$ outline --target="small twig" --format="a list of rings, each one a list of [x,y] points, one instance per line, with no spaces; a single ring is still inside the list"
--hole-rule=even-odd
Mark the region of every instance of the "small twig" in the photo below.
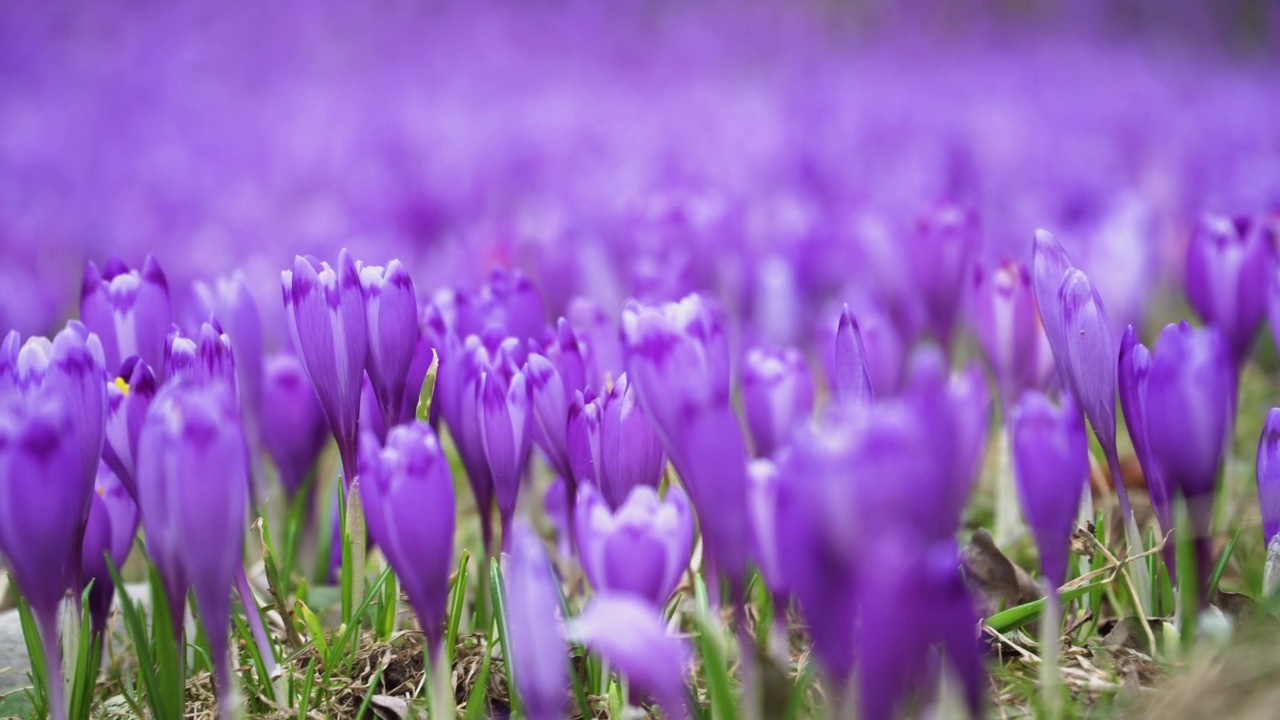
[[[1154,650],[1156,646],[1156,640],[1142,605],[1142,598],[1138,595],[1131,576],[1127,571],[1128,562],[1123,562],[1119,560],[1101,543],[1090,533],[1081,533],[1092,546],[1103,554],[1106,559],[1117,566],[1119,572],[1122,577],[1133,601],[1135,610],[1149,642],[1148,646]],[[1147,553],[1158,551],[1164,547],[1164,539],[1157,546]],[[1132,559],[1136,559],[1141,556],[1136,556]]]

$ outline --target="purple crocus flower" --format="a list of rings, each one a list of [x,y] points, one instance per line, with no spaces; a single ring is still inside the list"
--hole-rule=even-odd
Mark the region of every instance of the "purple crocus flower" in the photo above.
[[[1064,395],[1061,407],[1055,408],[1042,393],[1030,391],[1023,395],[1013,415],[1011,437],[1016,478],[1023,511],[1039,549],[1041,565],[1047,586],[1054,592],[1065,581],[1068,568],[1070,537],[1078,507],[1089,478],[1088,441],[1081,413],[1070,395]]]
[[[1148,380],[1151,366],[1151,354],[1146,346],[1140,343],[1134,325],[1129,325],[1122,336],[1118,366],[1118,384],[1120,403],[1134,450],[1142,470],[1153,509],[1162,532],[1167,533],[1174,529],[1173,511],[1171,494],[1158,465],[1152,457],[1148,438],[1146,404]],[[1165,555],[1168,565],[1172,568],[1175,548],[1167,543]]]
[[[93,634],[100,635],[104,631],[112,603],[115,587],[106,559],[108,556],[117,567],[123,566],[131,551],[140,519],[138,508],[129,490],[104,462],[100,467],[91,499],[90,511],[82,546],[82,587],[93,581],[88,600]]]
[[[368,352],[365,304],[357,265],[345,248],[340,254],[336,268],[310,257],[296,257],[293,270],[282,272],[283,298],[293,342],[321,405],[342,457],[344,482],[349,485],[355,477],[358,434],[359,401]]]
[[[181,645],[184,598],[189,587],[194,590],[197,607],[210,644],[221,716],[230,717],[232,693],[229,665],[230,599],[233,582],[242,570],[242,546],[249,490],[247,447],[237,407],[225,386],[216,383],[205,387],[184,383],[164,388],[150,407],[140,438],[137,472],[138,499],[148,544],[148,552],[162,578],[174,620],[174,633]]]
[[[308,474],[323,450],[328,438],[328,430],[322,410],[301,363],[295,355],[282,353],[268,358],[265,369],[262,435],[265,446],[274,459],[279,477],[288,497],[292,499],[303,486]]]
[[[507,552],[502,555],[507,615],[506,628],[511,655],[509,659],[517,691],[527,716],[532,720],[559,720],[563,718],[569,680],[566,648],[563,642],[560,591],[554,573],[539,539],[526,522],[521,520],[513,523]]]
[[[758,564],[762,576],[774,599],[776,618],[780,623],[785,623],[785,612],[789,587],[779,544],[778,511],[778,498],[783,480],[773,459],[762,458],[754,460],[748,465],[748,497]]]
[[[639,404],[635,387],[623,373],[604,397],[578,397],[570,409],[567,433],[567,441],[572,474],[577,484],[594,483],[610,507],[618,509],[632,489],[642,485],[657,489],[666,465],[666,456],[661,443]]]
[[[1220,330],[1226,342],[1235,366],[1239,367],[1246,359],[1266,314],[1268,288],[1274,263],[1274,230],[1265,219],[1233,218],[1209,215],[1201,220],[1188,246],[1186,261],[1186,292],[1191,305],[1206,323]]]
[[[1201,579],[1207,580],[1210,529],[1218,470],[1224,449],[1231,405],[1233,368],[1227,344],[1219,332],[1213,329],[1193,329],[1185,324],[1167,326],[1161,335],[1152,358],[1147,381],[1145,410],[1147,437],[1151,455],[1170,491],[1181,495],[1186,501],[1191,530],[1195,536]],[[1208,589],[1202,584],[1202,593]]]
[[[72,321],[51,340],[43,337],[33,337],[22,343],[16,332],[10,332],[0,349],[0,357],[8,358],[0,366],[0,391],[4,396],[20,398],[29,404],[41,395],[54,398],[71,417],[75,438],[78,443],[81,468],[80,476],[85,500],[81,521],[87,516],[89,495],[103,450],[107,408],[107,377],[103,360],[103,348],[96,335],[91,333],[79,322]]]
[[[755,444],[756,455],[760,457],[772,456],[787,443],[794,428],[808,419],[812,413],[814,405],[814,384],[805,359],[797,349],[778,351],[753,348],[744,355],[742,370],[742,397],[747,424]]]
[[[618,329],[613,317],[588,298],[579,297],[570,301],[565,311],[565,317],[579,340],[586,348],[587,359],[585,363],[587,387],[602,388],[616,380],[625,370],[623,354],[619,339]]]
[[[132,496],[136,496],[135,469],[139,434],[148,409],[158,389],[156,380],[150,368],[136,355],[125,361],[121,369],[121,376],[110,381],[107,386],[108,406],[102,459]]]
[[[1263,536],[1265,544],[1270,545],[1280,534],[1280,408],[1272,408],[1268,413],[1259,441],[1256,459],[1257,480],[1259,504],[1263,521]]]
[[[265,359],[262,320],[244,273],[239,271],[228,277],[220,278],[212,285],[196,282],[195,289],[206,314],[224,330],[234,351],[237,387],[252,451],[256,453],[260,438],[260,416],[262,411],[264,366]]]
[[[530,445],[531,395],[524,373],[519,371],[507,375],[508,369],[491,365],[481,369],[476,402],[479,407],[479,427],[485,455],[490,471],[503,525],[503,543],[507,544],[511,521],[514,516],[524,467]]]
[[[973,285],[973,325],[998,383],[1002,399],[1007,404],[1013,404],[1024,390],[1042,388],[1047,380],[1047,364],[1052,362],[1051,351],[1037,315],[1030,271],[1021,263],[1007,262],[993,269],[980,266],[975,270]]]
[[[1086,275],[1070,265],[1070,260],[1050,234],[1039,231],[1035,243],[1035,288],[1037,303],[1062,381],[1075,396],[1103,450],[1123,514],[1127,518],[1133,517],[1127,491],[1121,477],[1116,437],[1116,388],[1117,357],[1112,330],[1100,297]]]
[[[609,593],[595,597],[583,612],[568,624],[567,634],[570,639],[583,645],[600,657],[629,681],[632,688],[653,698],[664,711],[664,717],[689,717],[688,694],[685,682],[685,674],[692,657],[688,642],[668,631],[662,620],[660,610],[633,596]]]
[[[184,337],[177,326],[172,327],[168,335],[165,358],[166,376],[170,383],[184,382],[202,386],[221,384],[237,402],[239,396],[234,353],[230,338],[216,321],[203,323],[196,338]]]
[[[38,624],[46,662],[49,711],[52,718],[66,718],[58,620],[58,606],[70,589],[79,587],[80,544],[92,492],[83,479],[82,458],[75,412],[69,412],[65,401],[51,393],[40,393],[20,402],[8,402],[0,410],[0,551],[19,592],[30,606]]]
[[[616,511],[611,510],[597,490],[591,484],[584,484],[579,491],[575,516],[575,533],[583,568],[596,593],[629,594],[642,598],[660,607],[667,601],[688,566],[693,546],[693,514],[684,491],[675,486],[670,488],[665,499],[660,499],[654,489],[644,485],[636,486]]]
[[[934,337],[944,346],[949,346],[956,319],[962,308],[963,287],[969,276],[980,238],[977,215],[957,205],[945,205],[934,210],[919,220],[914,237],[916,280],[923,304],[926,323]]]
[[[367,431],[362,438],[360,465],[361,478],[360,491],[367,515],[370,534],[383,551],[402,584],[427,638],[428,647],[433,656],[440,648],[452,559],[455,502],[449,465],[433,431],[422,420],[392,427],[383,446]]]
[[[405,420],[403,405],[408,374],[414,358],[419,333],[417,299],[413,283],[408,273],[398,260],[392,260],[385,268],[374,266],[359,267],[359,277],[365,306],[368,343],[367,370],[382,417],[389,428]]]
[[[480,289],[477,299],[478,311],[485,320],[480,330],[496,327],[501,329],[504,335],[514,337],[521,341],[541,339],[547,322],[546,305],[541,293],[533,282],[520,270],[495,269],[487,282]]]
[[[751,535],[746,496],[746,445],[738,419],[729,401],[729,371],[728,346],[719,319],[696,294],[679,302],[653,308],[630,303],[623,313],[622,332],[629,378],[636,384],[638,398],[698,510],[700,527],[710,555],[741,592],[751,551]]]
[[[481,415],[478,399],[481,376],[481,366],[487,362],[488,352],[479,337],[469,336],[464,344],[454,333],[446,332],[440,354],[435,401],[457,447],[479,512],[483,542],[486,552],[492,551],[492,534],[490,519],[494,490],[494,482],[485,451],[480,421]]]
[[[571,397],[558,369],[546,356],[536,353],[530,353],[524,371],[530,389],[532,406],[531,439],[543,452],[553,472],[562,477],[568,477],[570,473],[567,440],[567,432]]]
[[[159,263],[149,254],[140,269],[130,269],[118,258],[109,259],[101,272],[93,262],[88,263],[82,285],[80,305],[81,319],[87,327],[101,338],[106,366],[109,372],[116,373],[127,358],[137,355],[151,368],[161,368],[166,334],[174,318],[167,281]]]
[[[867,366],[866,353],[857,320],[845,305],[839,320],[836,337],[833,370],[831,382],[833,395],[837,401],[845,404],[870,402],[874,397]]]

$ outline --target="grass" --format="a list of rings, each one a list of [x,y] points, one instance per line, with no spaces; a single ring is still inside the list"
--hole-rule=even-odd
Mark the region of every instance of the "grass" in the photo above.
[[[1215,527],[1215,565],[1209,570],[1214,601],[1235,623],[1230,638],[1197,630],[1196,624],[1174,618],[1173,594],[1161,555],[1164,539],[1147,529],[1141,551],[1129,555],[1106,507],[1073,537],[1073,574],[1064,587],[1059,673],[1065,690],[1063,715],[1074,717],[1189,717],[1225,714],[1264,717],[1280,698],[1269,680],[1280,668],[1280,629],[1270,599],[1258,598],[1264,557],[1249,459],[1263,408],[1275,399],[1273,376],[1256,369],[1246,373],[1233,460],[1226,464]],[[262,607],[280,663],[280,675],[271,678],[237,604],[233,637],[234,666],[246,718],[320,718],[427,717],[429,687],[422,645],[392,571],[374,558],[364,574],[347,567],[337,590],[317,586],[301,545],[309,515],[299,503],[283,504],[283,512],[263,514],[251,555],[261,556],[266,602]],[[699,720],[732,720],[745,716],[741,672],[745,641],[762,686],[760,700],[770,718],[826,717],[831,693],[810,654],[801,619],[789,608],[776,606],[757,576],[748,587],[749,605],[740,619],[710,603],[704,577],[692,572],[665,611],[673,626],[689,636],[696,656],[689,673],[690,693]],[[102,655],[104,669],[92,694],[77,689],[76,704],[93,697],[93,717],[212,717],[214,696],[200,635],[189,631],[181,649],[168,638],[168,609],[153,572],[151,605],[131,602],[126,594]],[[445,707],[452,706],[457,717],[482,718],[520,710],[508,665],[500,565],[482,554],[477,515],[461,473],[457,473],[459,508],[457,563],[451,582],[445,628],[447,673]],[[1037,628],[1044,600],[994,610],[981,629],[989,644],[989,708],[996,717],[1034,716],[1046,707],[1039,679],[1041,650]],[[570,646],[572,686],[566,689],[566,710],[572,718],[617,718],[630,697],[624,682],[579,646]],[[28,690],[0,695],[0,717],[35,717],[43,702],[39,668]],[[563,610],[567,616],[581,610],[580,572],[564,566]],[[981,488],[968,517],[971,529],[988,523],[989,491]],[[1022,568],[1035,568],[1034,547],[1024,540],[1004,550]],[[1139,566],[1154,580],[1149,597],[1139,597],[1133,576]],[[773,630],[777,616],[789,621],[786,634]],[[1191,560],[1187,544],[1176,547],[1182,563]],[[351,551],[351,535],[344,533],[344,551]]]

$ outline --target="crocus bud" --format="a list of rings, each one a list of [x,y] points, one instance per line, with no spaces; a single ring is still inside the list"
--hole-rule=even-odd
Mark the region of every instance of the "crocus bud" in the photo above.
[[[1270,545],[1280,534],[1280,408],[1272,408],[1268,413],[1260,438],[1256,459],[1258,493],[1263,525],[1264,544]]]
[[[563,642],[560,593],[554,573],[539,539],[525,521],[514,522],[508,548],[510,553],[503,556],[503,566],[511,667],[516,687],[526,714],[530,720],[563,720],[569,682],[566,647]]]
[[[164,388],[151,405],[140,436],[137,475],[138,500],[150,555],[162,579],[175,623],[175,636],[181,638],[184,601],[188,587],[194,590],[197,607],[210,647],[221,709],[229,713],[232,694],[229,661],[230,597],[236,574],[241,568],[249,481],[247,449],[237,407],[224,386],[215,384],[203,387],[184,383]]]
[[[105,629],[114,594],[115,587],[106,558],[109,557],[118,568],[123,566],[131,551],[139,522],[138,508],[129,490],[104,462],[100,467],[91,501],[89,517],[82,545],[82,587],[93,581],[88,600],[93,632],[100,635]]]
[[[82,285],[80,308],[81,319],[87,327],[101,338],[106,366],[109,372],[117,374],[124,360],[137,354],[151,368],[161,368],[164,355],[165,337],[174,318],[166,277],[154,256],[148,255],[141,269],[130,269],[118,258],[109,259],[101,272],[93,262],[88,263]]]
[[[107,386],[108,406],[102,459],[132,496],[136,496],[135,469],[139,434],[148,409],[158,389],[156,380],[149,367],[135,355],[125,362],[121,369],[122,375],[109,381]]]
[[[812,413],[814,404],[814,384],[804,358],[797,350],[773,351],[754,348],[744,355],[742,371],[742,395],[747,424],[755,444],[756,455],[760,457],[772,456],[787,443],[794,428],[806,421]]]
[[[570,474],[566,433],[568,424],[570,400],[560,374],[555,365],[545,355],[530,353],[523,372],[528,380],[532,403],[532,420],[530,427],[532,441],[541,449],[553,471],[562,477]]]
[[[1143,472],[1145,484],[1161,531],[1166,533],[1174,529],[1171,495],[1160,469],[1151,454],[1147,428],[1146,396],[1151,363],[1151,355],[1147,347],[1138,341],[1137,333],[1133,325],[1128,325],[1122,337],[1118,365],[1117,379],[1120,403],[1134,450]],[[1174,558],[1174,548],[1167,545],[1166,558]]]
[[[1117,357],[1109,323],[1098,294],[1082,271],[1072,269],[1065,275],[1059,294],[1068,382],[1086,415],[1103,448],[1114,448],[1116,440],[1115,400],[1116,390],[1116,367]]]
[[[1246,218],[1230,218],[1210,215],[1202,219],[1188,246],[1186,261],[1186,292],[1191,305],[1205,322],[1221,331],[1235,366],[1241,365],[1246,359],[1266,313],[1268,288],[1274,264],[1274,232],[1266,221]]]
[[[80,542],[91,493],[83,481],[82,462],[74,417],[57,395],[42,395],[0,409],[0,514],[0,551],[16,586],[36,617],[45,654],[50,718],[65,718],[58,622],[58,606],[68,591],[79,586]]]
[[[383,446],[367,431],[362,438],[360,464],[361,479],[360,492],[367,516],[369,532],[382,550],[399,578],[425,634],[432,654],[439,652],[452,562],[455,502],[449,464],[432,430],[422,420],[392,427]]]
[[[613,318],[588,298],[578,297],[569,302],[564,314],[576,337],[586,346],[587,356],[585,381],[589,388],[603,388],[625,371],[618,330]]]
[[[974,272],[973,291],[973,323],[984,352],[996,378],[1004,403],[1012,404],[1025,390],[1042,388],[1046,381],[1046,363],[1051,363],[1051,352],[1037,314],[1029,270],[1021,263],[1007,262],[991,270],[980,266]]]
[[[635,487],[617,512],[611,511],[594,486],[585,483],[579,491],[575,516],[576,536],[583,567],[596,592],[620,593],[634,595],[661,607],[672,594],[689,562],[693,543],[693,514],[683,490],[674,486],[669,489],[665,500],[661,500],[654,489],[644,485]]]
[[[237,385],[247,431],[251,431],[251,442],[256,445],[261,412],[264,365],[264,343],[261,316],[243,272],[238,271],[228,277],[219,278],[214,284],[196,283],[195,290],[206,313],[225,331],[234,354]]]
[[[574,478],[580,483],[594,483],[610,507],[617,509],[634,487],[644,485],[657,489],[666,465],[666,457],[662,445],[639,404],[634,386],[624,373],[605,396],[588,400],[579,396],[570,410],[568,429],[569,456]]]
[[[1062,383],[1069,387],[1068,373],[1065,368],[1066,353],[1065,339],[1059,302],[1059,293],[1068,270],[1073,267],[1069,257],[1053,235],[1043,230],[1037,230],[1034,235],[1033,256],[1033,288],[1038,312]]]
[[[633,596],[605,594],[594,598],[581,615],[571,621],[567,628],[568,637],[594,652],[629,681],[631,687],[653,698],[664,711],[664,718],[689,717],[688,698],[684,675],[693,656],[687,641],[669,632],[662,620],[660,610]]]
[[[530,391],[523,372],[515,372],[508,378],[501,367],[489,366],[481,370],[477,401],[479,406],[481,439],[492,477],[500,514],[503,520],[504,542],[516,509],[521,479],[530,444]]]
[[[1080,502],[1089,480],[1088,440],[1080,412],[1071,395],[1064,395],[1061,408],[1055,408],[1043,394],[1034,391],[1024,394],[1014,414],[1011,435],[1015,473],[1023,512],[1040,551],[1041,564],[1046,582],[1050,588],[1058,588],[1065,580],[1068,567],[1070,537]]]
[[[274,459],[279,476],[288,496],[292,499],[302,487],[308,474],[323,450],[328,438],[328,429],[321,408],[300,361],[293,354],[278,354],[268,359],[265,370],[262,432],[264,444]]]
[[[832,392],[836,400],[843,404],[858,404],[870,402],[873,398],[873,392],[867,367],[866,353],[857,320],[846,305],[840,317],[837,330],[832,382]]]
[[[392,260],[386,267],[366,266],[358,269],[365,307],[368,344],[367,369],[381,413],[388,428],[405,420],[402,406],[407,378],[417,344],[418,332],[418,318],[417,299],[413,283],[408,273],[398,260]]]
[[[239,397],[234,355],[230,338],[215,321],[202,324],[198,336],[194,339],[184,337],[177,326],[173,326],[167,336],[166,357],[166,374],[170,382],[185,382],[201,386],[222,385],[234,399]]]
[[[293,270],[282,272],[283,298],[294,346],[319,400],[342,457],[345,483],[351,483],[355,471],[358,431],[359,401],[368,352],[366,314],[358,268],[346,249],[340,253],[336,269],[313,258],[296,257]]]
[[[1158,465],[1169,490],[1185,497],[1191,528],[1196,537],[1200,577],[1207,580],[1209,553],[1208,543],[1218,470],[1225,444],[1225,436],[1231,404],[1233,368],[1227,346],[1220,333],[1212,329],[1193,329],[1184,324],[1167,326],[1161,335],[1151,362],[1146,394],[1146,427],[1151,456]]]
[[[782,479],[774,462],[769,459],[757,459],[748,464],[748,498],[759,569],[767,586],[774,596],[775,608],[780,611],[786,607],[786,595],[789,589],[779,547],[778,510],[778,500]]]
[[[98,339],[79,322],[72,321],[51,340],[41,337],[32,337],[22,344],[17,333],[13,331],[7,336],[1,354],[12,358],[6,368],[0,369],[0,386],[8,388],[6,394],[31,404],[39,396],[54,398],[71,418],[74,439],[78,443],[81,471],[80,475],[85,503],[81,521],[87,516],[89,495],[103,449],[107,407],[106,373],[103,363],[103,349]]]
[[[533,282],[523,272],[516,270],[495,269],[487,282],[481,287],[477,301],[481,315],[485,318],[482,330],[498,328],[504,336],[516,337],[521,342],[532,339],[536,340],[542,337],[547,321],[546,305],[541,293]]]
[[[478,401],[481,367],[479,353],[486,352],[477,336],[469,336],[464,344],[454,333],[446,332],[440,354],[440,363],[438,368],[435,401],[457,447],[479,512],[483,541],[486,551],[491,550],[492,543],[490,521],[494,490],[493,480],[485,452],[480,425],[480,409]]]
[[[927,324],[935,338],[944,346],[949,345],[954,326],[962,306],[958,299],[962,298],[964,285],[968,278],[980,242],[977,215],[958,206],[948,205],[939,208],[920,219],[914,236],[917,289],[923,302]]]

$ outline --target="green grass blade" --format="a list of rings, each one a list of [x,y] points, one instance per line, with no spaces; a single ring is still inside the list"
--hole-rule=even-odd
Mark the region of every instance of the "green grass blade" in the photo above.
[[[695,576],[695,599],[697,607],[695,622],[697,629],[696,644],[706,682],[712,720],[734,720],[737,716],[735,700],[732,690],[725,645],[720,632],[712,619],[705,582],[701,576]]]
[[[1037,600],[1010,608],[995,614],[987,619],[986,624],[994,630],[1003,633],[1016,629],[1038,618],[1045,608],[1046,600],[1042,598]],[[1086,584],[1061,593],[1061,600],[1064,605],[1086,594],[1109,585],[1107,580],[1100,580],[1095,582]]]
[[[46,663],[38,626],[33,613],[21,595],[17,595],[17,608],[24,641],[27,650],[31,668],[30,675],[32,682],[30,697],[33,708],[33,717],[42,717],[48,714],[48,683]]]
[[[1241,533],[1241,529],[1237,529],[1220,557],[1210,578],[1208,586],[1208,592],[1211,596],[1216,589],[1229,561],[1232,556]]]
[[[433,348],[432,352],[433,356],[420,391],[416,412],[416,418],[424,422],[429,421],[432,402],[438,373],[439,361],[439,356]]]
[[[471,692],[468,697],[466,708],[465,720],[481,720],[488,709],[488,686],[491,669],[492,656],[494,647],[493,637],[496,632],[496,628],[492,624],[484,657]]]
[[[356,720],[363,720],[368,712],[375,689],[379,683],[385,669],[385,665],[378,667],[369,684],[368,689],[356,715]]]
[[[463,548],[451,591],[445,640],[445,650],[450,668],[452,666],[460,624],[465,605],[470,556],[467,550]]]
[[[784,713],[783,720],[794,720],[809,714],[802,715],[806,705],[808,692],[815,678],[815,666],[812,662],[808,662],[803,670],[797,676]]]
[[[495,625],[498,629],[504,660],[504,666],[513,716],[519,716],[521,706],[514,682],[509,642],[508,628],[506,623],[505,602],[506,597],[505,586],[500,564],[496,558],[490,558],[490,589]]]

